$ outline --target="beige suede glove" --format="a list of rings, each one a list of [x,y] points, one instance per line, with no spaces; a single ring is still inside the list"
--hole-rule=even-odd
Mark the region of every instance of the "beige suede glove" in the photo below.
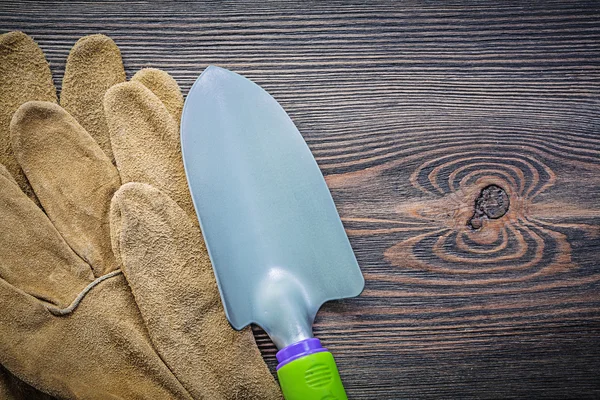
[[[156,70],[142,70],[129,82],[111,86],[125,79],[119,50],[109,38],[97,35],[81,39],[74,47],[67,62],[60,107],[54,103],[52,81],[44,55],[30,38],[18,31],[0,36],[0,101],[3,106],[0,118],[0,158],[7,168],[0,167],[0,312],[0,363],[15,376],[39,390],[61,398],[276,399],[282,395],[262,359],[249,329],[234,332],[225,318],[209,260],[193,213],[180,157],[178,126],[183,101],[177,84],[166,73]],[[20,106],[12,118],[9,138],[8,121],[17,104],[36,99]]]

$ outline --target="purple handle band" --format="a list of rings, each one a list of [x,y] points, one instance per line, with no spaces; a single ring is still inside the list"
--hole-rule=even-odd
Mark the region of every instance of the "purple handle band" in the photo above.
[[[315,338],[309,338],[293,344],[287,346],[276,353],[276,357],[279,363],[276,370],[278,370],[285,365],[290,362],[299,358],[315,353],[327,351],[327,349],[322,347],[319,339]]]

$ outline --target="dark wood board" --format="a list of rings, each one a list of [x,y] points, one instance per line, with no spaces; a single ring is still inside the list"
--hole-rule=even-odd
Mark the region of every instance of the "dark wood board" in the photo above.
[[[197,75],[211,63],[248,76],[269,91],[289,113],[308,142],[327,180],[367,282],[361,297],[324,305],[313,329],[337,359],[350,399],[458,398],[600,398],[600,2],[371,2],[359,1],[301,2],[297,1],[197,2],[96,1],[91,3],[60,1],[5,1],[0,4],[0,32],[19,29],[33,36],[45,51],[59,86],[69,49],[81,35],[107,33],[120,46],[129,76],[144,66],[163,68],[174,76],[186,94]],[[257,341],[273,371],[275,349],[262,331],[256,329]],[[482,190],[492,184],[498,188],[482,196]]]

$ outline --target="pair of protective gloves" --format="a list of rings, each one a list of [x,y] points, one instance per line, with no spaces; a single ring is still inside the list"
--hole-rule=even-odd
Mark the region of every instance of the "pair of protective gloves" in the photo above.
[[[49,67],[41,50],[30,37],[18,31],[0,35],[0,164],[0,251],[0,365],[0,397],[13,398],[50,395],[61,398],[135,399],[280,399],[280,391],[259,353],[250,330],[234,331],[225,318],[214,276],[193,209],[183,169],[179,139],[179,124],[183,101],[178,85],[167,73],[154,69],[142,69],[127,83],[119,49],[110,38],[98,34],[80,39],[68,56],[59,106]]]

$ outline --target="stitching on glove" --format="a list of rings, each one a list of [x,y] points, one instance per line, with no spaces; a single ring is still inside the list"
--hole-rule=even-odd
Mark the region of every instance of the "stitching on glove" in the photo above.
[[[62,316],[66,315],[70,313],[78,306],[81,301],[90,290],[97,285],[103,281],[118,275],[122,274],[122,271],[119,269],[102,276],[96,279],[89,284],[83,289],[69,306],[65,308],[60,308],[56,306],[52,305],[46,305],[46,308],[54,315],[58,316]]]

